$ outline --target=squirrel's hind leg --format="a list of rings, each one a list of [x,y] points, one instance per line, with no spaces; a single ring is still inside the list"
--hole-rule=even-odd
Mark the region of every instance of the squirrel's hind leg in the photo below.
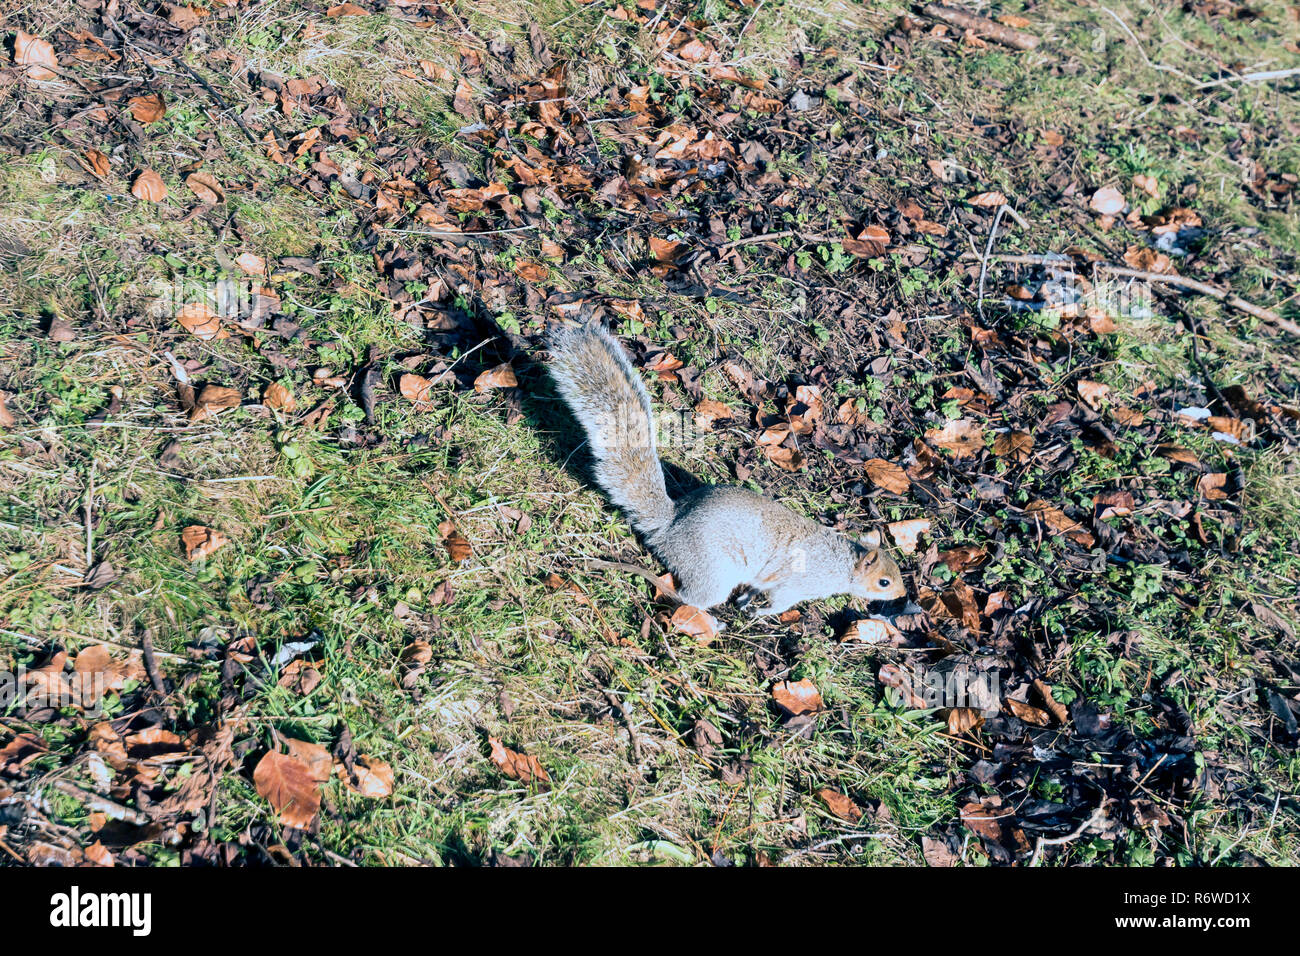
[[[725,603],[735,586],[734,582],[728,582],[715,575],[701,575],[698,571],[683,580],[677,595],[685,604],[706,610]]]

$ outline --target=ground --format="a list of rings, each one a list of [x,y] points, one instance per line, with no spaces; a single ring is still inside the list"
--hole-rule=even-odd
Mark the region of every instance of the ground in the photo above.
[[[151,864],[1294,864],[1300,851],[1297,557],[1300,87],[1300,61],[1298,14],[1286,3],[982,3],[968,7],[1040,42],[1026,50],[893,3],[703,0],[485,2],[216,0],[187,5],[37,1],[0,21],[0,400],[0,858],[11,862]],[[722,635],[692,626],[641,577],[592,559],[662,571],[587,478],[580,441],[544,375],[543,327],[587,316],[612,326],[655,392],[671,486],[738,481],[851,534],[882,529],[921,611],[884,625],[844,598],[757,623],[725,610]],[[972,699],[928,698],[914,681],[970,672]],[[1168,283],[1173,273],[1208,285],[1218,296]],[[1004,261],[1053,253],[1064,266]]]

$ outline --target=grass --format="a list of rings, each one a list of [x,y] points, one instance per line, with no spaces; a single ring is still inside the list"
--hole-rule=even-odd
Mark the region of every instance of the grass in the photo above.
[[[314,383],[318,366],[351,375],[374,353],[388,384],[429,347],[395,312],[346,196],[243,185],[289,178],[196,94],[169,97],[168,116],[100,183],[81,170],[69,142],[42,130],[25,155],[6,154],[0,189],[6,232],[27,249],[0,278],[0,384],[18,421],[0,436],[0,665],[39,664],[49,646],[135,645],[146,630],[165,654],[176,706],[193,725],[237,712],[236,765],[221,778],[209,833],[266,863],[286,837],[250,779],[255,757],[281,735],[332,745],[346,727],[360,751],[392,764],[399,785],[390,800],[365,799],[333,780],[306,852],[327,862],[471,864],[508,858],[579,864],[742,862],[922,864],[921,836],[956,825],[952,775],[981,754],[928,712],[899,711],[885,703],[876,674],[889,652],[832,642],[821,613],[797,629],[741,624],[707,647],[662,631],[642,581],[584,567],[586,557],[650,563],[623,520],[568,466],[572,445],[539,374],[524,371],[522,418],[506,396],[441,385],[433,411],[382,400],[369,423],[349,392]],[[1086,188],[1153,175],[1170,201],[1193,203],[1214,232],[1198,263],[1231,276],[1241,296],[1276,303],[1295,285],[1296,205],[1266,208],[1241,186],[1241,135],[1264,170],[1300,172],[1293,89],[1235,84],[1170,103],[1157,63],[1201,78],[1208,48],[1252,68],[1272,68],[1284,5],[1257,3],[1266,27],[1116,2],[1136,41],[1093,4],[1027,13],[1067,58],[929,43],[918,34],[892,77],[870,69],[898,10],[832,3],[698,4],[709,37],[753,75],[782,74],[792,53],[840,48],[834,70],[857,69],[895,120],[842,134],[871,138],[882,158],[850,183],[832,163],[809,153],[779,157],[819,194],[788,226],[815,235],[871,205],[888,207],[932,179],[925,161],[946,156],[979,176],[964,192],[1002,188],[1032,225],[1003,248],[1037,251],[1110,241],[1061,194],[1060,174]],[[1217,594],[1198,602],[1178,570],[1105,565],[1078,593],[1063,593],[1051,570],[1056,550],[1010,543],[983,581],[1006,588],[1011,607],[1037,596],[1054,602],[1039,624],[1057,651],[1046,673],[1062,695],[1100,702],[1140,733],[1164,726],[1166,696],[1190,714],[1200,750],[1216,756],[1215,789],[1247,795],[1230,807],[1209,788],[1190,799],[1185,835],[1138,830],[1065,847],[1059,862],[1151,862],[1158,848],[1183,864],[1298,859],[1297,754],[1270,739],[1246,680],[1275,679],[1267,655],[1294,656],[1294,639],[1241,608],[1262,601],[1294,625],[1300,491],[1291,449],[1233,450],[1191,431],[1178,438],[1215,470],[1243,469],[1245,514],[1239,530],[1206,521],[1215,549],[1203,555]],[[478,91],[497,81],[467,65],[495,39],[514,44],[519,72],[540,71],[525,28],[535,18],[555,54],[574,57],[571,90],[586,103],[621,81],[651,78],[658,27],[618,20],[609,4],[450,4],[452,17],[425,30],[384,16],[324,20],[313,6],[280,0],[238,11],[222,42],[254,71],[327,78],[349,101],[412,114],[411,149],[475,163],[449,99],[461,77]],[[862,348],[858,326],[828,321],[815,307],[838,280],[831,244],[788,241],[812,261],[806,282],[772,274],[723,275],[717,286],[748,286],[749,304],[677,292],[630,266],[624,245],[594,242],[556,267],[555,286],[659,304],[648,325],[626,324],[702,370],[704,395],[742,404],[718,359],[732,349],[765,379],[785,381],[793,358]],[[903,433],[894,411],[937,409],[948,384],[935,371],[970,348],[933,308],[970,290],[970,278],[884,257],[863,281],[865,325],[895,308],[931,342],[930,371],[895,369],[883,381],[864,369],[842,388]],[[312,256],[324,278],[291,272],[276,284],[304,338],[198,341],[152,305],[156,287],[222,276],[221,255]],[[1164,312],[1128,323],[1096,352],[1050,369],[1063,393],[1082,367],[1126,397],[1147,380],[1190,397],[1197,377],[1185,332]],[[804,512],[852,524],[930,515],[944,546],[989,535],[949,502],[884,502],[847,493],[830,463],[791,477],[760,458],[749,480]],[[1242,318],[1196,303],[1203,359],[1221,389],[1236,383],[1277,403],[1294,403],[1298,372],[1286,342]],[[1171,501],[1187,497],[1186,476],[1122,434],[1111,458],[1080,444],[1067,492],[1078,503],[1134,473]],[[178,406],[169,352],[201,382],[237,386],[246,404],[192,425]],[[770,681],[810,678],[828,707],[812,740],[791,732],[768,700]],[[750,437],[739,427],[722,431],[703,456],[668,451],[669,461],[708,481],[728,481]],[[204,154],[209,133],[227,150],[203,166],[229,187],[227,207],[186,218],[192,199],[177,170]],[[308,639],[321,682],[308,694],[278,684],[284,671],[268,665],[277,643]],[[540,790],[503,777],[487,759],[489,736],[542,761],[553,784]],[[212,649],[252,636],[262,649],[246,667],[264,683],[233,689]],[[51,723],[35,775],[67,773],[85,741]],[[260,402],[270,381],[288,382],[300,410],[335,402],[324,425],[313,428]],[[159,167],[172,197],[155,209],[121,196],[136,164]],[[219,528],[231,543],[197,566],[185,560],[179,530],[192,523]],[[1012,118],[1021,129],[1016,161],[968,125],[971,116]],[[857,827],[835,818],[814,794],[835,788],[875,811]],[[1027,469],[1001,521],[1017,522],[1049,477]],[[278,113],[239,76],[221,87],[261,121]],[[412,690],[402,686],[404,650],[423,640],[434,657]],[[383,166],[364,140],[332,158],[359,176]],[[138,861],[172,865],[183,857],[156,835],[137,844]],[[440,542],[447,520],[471,543],[471,557],[458,565]],[[96,560],[110,561],[121,577],[100,591],[83,585]],[[163,790],[176,789],[199,765],[179,762],[159,771]],[[975,228],[954,209],[962,189],[940,200],[954,233]],[[42,329],[58,316],[74,324],[73,341],[51,342]],[[539,257],[540,232],[512,245],[505,259]],[[84,807],[58,805],[57,820],[87,833]],[[87,423],[116,390],[121,405],[102,428]],[[1065,136],[1065,154],[1041,149],[1047,128]],[[987,862],[978,840],[964,839],[964,862]],[[1037,779],[1024,794],[1050,799],[1058,783]],[[548,222],[556,240],[577,215],[569,210]],[[373,447],[345,440],[349,425],[379,439]],[[28,728],[14,710],[0,715],[6,732]],[[1197,144],[1168,135],[1179,124],[1199,132]],[[521,329],[539,328],[540,314],[519,314]],[[547,584],[553,571],[584,594]],[[664,97],[690,94],[668,79]],[[57,16],[36,11],[46,35]]]

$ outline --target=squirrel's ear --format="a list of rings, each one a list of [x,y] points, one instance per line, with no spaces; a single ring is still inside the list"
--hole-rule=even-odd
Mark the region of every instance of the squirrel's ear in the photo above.
[[[882,541],[881,535],[879,529],[873,529],[872,531],[862,534],[859,538],[860,543],[865,547],[873,549],[881,547]]]

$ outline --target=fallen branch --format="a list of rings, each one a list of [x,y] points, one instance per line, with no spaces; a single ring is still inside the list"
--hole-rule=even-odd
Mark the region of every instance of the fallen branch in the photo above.
[[[1201,83],[1197,88],[1202,90],[1235,83],[1249,83],[1266,82],[1300,75],[1300,68],[1290,68],[1277,70],[1248,73]]]
[[[1007,46],[1022,50],[1034,50],[1040,42],[1038,37],[1012,28],[991,19],[959,9],[928,2],[922,9],[923,15],[946,22],[983,38],[990,39]]]
[[[1273,311],[1253,304],[1227,290],[1196,280],[1173,274],[1158,273],[1099,262],[1093,262],[1092,266],[1097,272],[1122,277],[1139,279],[1154,284],[1178,286],[1217,299],[1227,306],[1257,318],[1293,335],[1300,336],[1300,325],[1279,315]],[[989,257],[989,261],[1011,264],[1064,267],[1074,268],[1072,261],[1067,257],[1051,255],[1015,254]]]

